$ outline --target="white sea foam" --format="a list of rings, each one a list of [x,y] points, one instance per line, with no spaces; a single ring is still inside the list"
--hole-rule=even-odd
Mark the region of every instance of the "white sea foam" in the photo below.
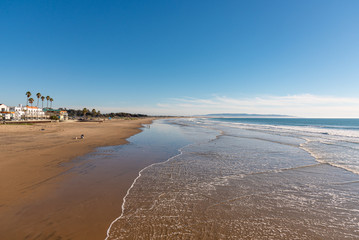
[[[220,125],[231,127],[237,127],[250,130],[265,130],[271,132],[295,133],[300,134],[318,134],[335,136],[340,137],[347,137],[352,138],[359,143],[359,130],[345,129],[336,129],[324,128],[312,126],[295,126],[279,125],[257,124],[248,123],[228,122],[221,122]],[[211,121],[217,123],[217,121]]]
[[[306,151],[319,162],[328,164],[332,166],[341,168],[354,173],[359,174],[359,130],[334,128],[335,129],[310,126],[298,126],[276,125],[229,122],[221,122],[208,120],[218,125],[231,128],[237,128],[252,131],[264,132],[272,135],[287,136],[305,140],[305,142],[300,144],[300,148]]]

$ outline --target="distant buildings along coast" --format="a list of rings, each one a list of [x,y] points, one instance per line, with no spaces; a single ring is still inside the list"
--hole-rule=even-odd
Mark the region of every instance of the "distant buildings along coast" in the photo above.
[[[63,121],[68,120],[68,112],[61,109],[52,109],[52,102],[55,100],[49,96],[44,96],[40,93],[36,93],[37,101],[37,106],[32,106],[35,100],[31,98],[32,94],[29,90],[25,94],[27,98],[26,107],[21,104],[14,107],[10,107],[4,104],[0,104],[0,120],[7,121],[17,121],[52,120],[58,120]],[[44,102],[45,98],[47,102],[45,109],[44,107]],[[42,108],[39,107],[39,102],[41,98],[41,102]],[[50,109],[48,106],[50,100]],[[31,106],[27,105],[31,103]]]
[[[10,107],[4,104],[0,104],[0,119],[2,120],[9,121],[13,121],[36,120],[58,120],[63,121],[68,120],[68,115],[67,111],[62,110],[58,109],[46,108],[41,108],[33,106],[22,106],[20,103],[18,106]]]

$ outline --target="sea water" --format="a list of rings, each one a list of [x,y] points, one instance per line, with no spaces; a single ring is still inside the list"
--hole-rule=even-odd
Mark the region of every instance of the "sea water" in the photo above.
[[[359,119],[316,119],[294,118],[216,118],[212,121],[217,121],[228,126],[237,127],[270,133],[276,135],[285,136],[289,136],[305,140],[301,146],[304,150],[312,154],[312,155],[318,162],[330,164],[337,167],[340,167],[353,172],[359,174]]]
[[[186,146],[180,148],[178,154],[161,163],[155,163],[143,169],[129,190],[122,207],[122,214],[110,224],[107,239],[359,239],[359,137],[358,120],[300,119],[264,119],[194,118],[156,121],[157,126],[174,126],[186,136],[189,142]]]

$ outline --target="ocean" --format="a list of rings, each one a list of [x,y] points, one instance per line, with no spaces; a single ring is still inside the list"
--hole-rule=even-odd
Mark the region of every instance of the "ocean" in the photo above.
[[[167,136],[168,149],[171,145],[171,137],[185,139],[175,146],[179,149],[166,161],[158,162],[143,168],[125,196],[121,214],[109,227],[106,239],[359,239],[359,119],[315,119],[214,118],[185,118],[176,119],[158,120],[148,129],[129,140],[132,145],[140,145],[142,136],[151,139],[151,131],[160,132]],[[151,149],[147,149],[147,156],[151,155]],[[151,144],[156,145],[155,137]],[[162,140],[161,147],[166,148]]]
[[[340,167],[353,172],[359,174],[359,119],[317,119],[295,118],[214,118],[213,121],[217,121],[223,123],[227,123],[234,127],[240,127],[244,129],[253,130],[265,132],[276,135],[285,136],[290,136],[298,139],[302,139],[305,141],[300,147],[311,154],[318,162],[330,164],[337,167]]]

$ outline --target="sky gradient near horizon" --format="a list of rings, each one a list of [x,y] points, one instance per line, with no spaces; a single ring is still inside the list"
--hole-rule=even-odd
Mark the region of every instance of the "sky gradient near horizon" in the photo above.
[[[359,117],[359,0],[335,0],[291,1],[278,0],[230,1],[182,1],[178,0],[148,1],[10,1],[0,1],[0,80],[1,84],[0,103],[15,105],[26,102],[25,91],[31,91],[34,97],[37,92],[54,97],[54,107],[99,109],[103,112],[124,111],[135,113],[181,115],[216,113],[240,113],[281,114],[305,117]]]

